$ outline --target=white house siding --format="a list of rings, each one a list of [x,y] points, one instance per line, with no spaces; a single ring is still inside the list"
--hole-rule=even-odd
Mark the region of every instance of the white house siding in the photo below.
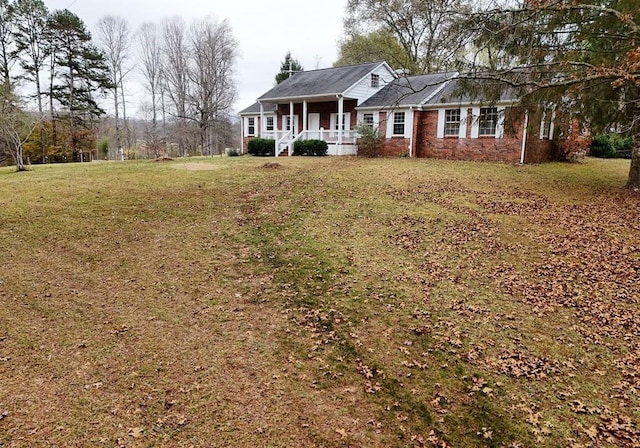
[[[380,90],[386,85],[394,79],[394,74],[390,72],[386,65],[383,64],[377,68],[356,84],[345,92],[344,95],[347,98],[352,98],[357,99],[359,104],[368,99]],[[375,74],[379,75],[379,88],[371,88],[371,74]]]

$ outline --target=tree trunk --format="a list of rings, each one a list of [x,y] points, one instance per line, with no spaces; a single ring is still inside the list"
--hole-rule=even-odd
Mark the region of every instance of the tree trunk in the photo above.
[[[44,124],[43,115],[42,92],[41,92],[39,71],[35,71],[35,75],[36,91],[40,124],[39,125],[39,130],[40,146],[43,165],[47,161]]]
[[[631,161],[631,165],[627,184],[626,187],[636,192],[640,192],[640,136],[637,136],[635,142],[634,146],[632,149]]]

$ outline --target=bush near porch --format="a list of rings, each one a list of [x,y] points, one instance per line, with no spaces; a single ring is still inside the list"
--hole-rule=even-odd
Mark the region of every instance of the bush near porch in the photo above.
[[[326,156],[328,151],[328,146],[327,142],[322,140],[311,139],[309,140],[299,140],[294,143],[294,155],[309,156]]]
[[[255,156],[275,156],[275,140],[273,139],[253,138],[248,144],[248,153]]]

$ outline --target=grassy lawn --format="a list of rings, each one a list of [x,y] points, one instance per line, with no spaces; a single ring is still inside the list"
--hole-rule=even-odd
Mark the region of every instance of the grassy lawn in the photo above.
[[[39,166],[25,173],[0,170],[0,446],[351,447],[419,447],[640,446],[640,197],[624,190],[629,161],[588,159],[584,163],[525,166],[404,159],[298,158],[263,159],[245,157],[148,162],[97,163]]]

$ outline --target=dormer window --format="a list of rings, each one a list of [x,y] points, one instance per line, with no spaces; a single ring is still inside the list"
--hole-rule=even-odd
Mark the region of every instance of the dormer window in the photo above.
[[[371,74],[371,87],[374,88],[378,88],[380,84],[380,76],[377,74]]]

